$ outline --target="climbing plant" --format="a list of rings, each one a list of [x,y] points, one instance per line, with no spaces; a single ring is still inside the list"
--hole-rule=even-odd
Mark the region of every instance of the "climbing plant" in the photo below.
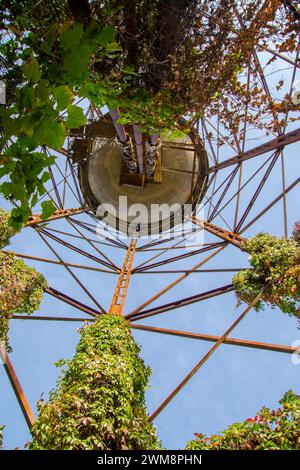
[[[179,127],[182,114],[190,116],[189,126],[200,117],[218,115],[225,127],[237,134],[237,140],[243,139],[243,131],[239,132],[241,120],[245,118],[255,126],[260,121],[259,117],[297,108],[288,97],[278,103],[263,94],[259,85],[248,90],[243,76],[240,80],[239,75],[248,65],[255,46],[265,49],[270,40],[282,51],[293,53],[297,47],[298,18],[278,0],[262,1],[251,0],[240,8],[240,2],[233,0],[130,0],[125,7],[117,1],[55,0],[48,2],[2,0],[3,17],[0,23],[0,78],[7,84],[7,105],[1,109],[2,149],[0,159],[0,175],[7,178],[0,186],[0,193],[19,204],[12,212],[12,223],[19,228],[28,218],[32,208],[45,192],[45,185],[49,178],[48,168],[54,161],[54,152],[47,153],[44,146],[59,151],[70,128],[79,127],[85,124],[85,117],[80,106],[75,103],[75,98],[87,98],[96,108],[105,105],[112,109],[121,108],[121,123],[137,123],[144,132],[151,133]],[[241,114],[241,101],[257,111],[255,116]],[[50,201],[44,201],[43,215],[53,212],[54,206]],[[275,117],[270,124],[270,130],[278,130],[279,122]]]
[[[219,435],[212,435],[208,437],[202,434],[197,433],[195,439],[187,443],[186,449],[189,450],[300,450],[300,396],[289,390],[279,402],[281,406],[275,410],[263,407],[254,418],[250,418],[241,423],[234,423]]]
[[[48,402],[40,401],[38,405],[38,418],[32,429],[33,439],[29,446],[30,450],[43,450],[47,449],[58,450],[83,450],[160,449],[161,445],[156,436],[154,427],[147,418],[144,396],[151,370],[147,367],[139,356],[140,349],[131,335],[128,323],[123,317],[105,314],[98,317],[93,324],[85,325],[81,330],[81,337],[74,356],[70,361],[59,361],[58,366],[65,366],[56,388],[52,391]]]
[[[56,21],[53,10],[42,7],[40,18],[28,15],[30,2],[22,2],[19,6],[13,1],[7,1],[4,6],[4,19],[2,23],[2,37],[0,53],[6,58],[2,67],[1,77],[7,84],[8,91],[7,106],[0,109],[2,129],[0,168],[0,177],[6,176],[7,180],[1,184],[0,189],[3,196],[18,203],[18,207],[13,209],[11,215],[11,223],[19,229],[28,218],[32,208],[46,191],[44,185],[50,178],[48,168],[54,163],[55,157],[45,150],[45,146],[58,151],[63,145],[69,128],[77,128],[85,124],[86,120],[82,108],[74,104],[75,96],[87,97],[89,70],[88,66],[92,56],[94,61],[100,63],[102,57],[113,53],[115,32],[112,27],[100,28],[94,21],[84,32],[82,24],[76,23],[62,13],[61,21]],[[56,209],[51,201],[45,201],[42,205],[42,217],[50,214]],[[102,87],[98,82],[98,95],[102,96]]]
[[[9,241],[11,237],[17,233],[16,229],[9,225],[10,215],[8,212],[0,208],[0,249],[4,248],[5,246],[9,244]]]
[[[44,290],[47,286],[47,283],[43,276],[33,268],[26,265],[23,260],[19,259],[12,253],[5,253],[0,250],[0,340],[9,351],[10,349],[8,337],[9,320],[14,313],[24,313],[28,314],[32,313],[38,309],[42,300]],[[0,249],[9,243],[9,240],[17,231],[8,224],[10,216],[8,212],[0,208]]]
[[[278,306],[283,312],[295,317],[299,318],[300,286],[300,246],[293,238],[289,239],[279,238],[262,232],[244,243],[243,247],[249,254],[249,259],[252,269],[243,270],[237,273],[232,279],[236,294],[239,300],[244,302],[251,303],[262,289],[264,289],[261,299],[256,306],[255,310],[262,310],[264,302],[268,304],[272,307]]]
[[[44,289],[48,286],[44,277],[33,268],[26,265],[22,260],[11,254],[0,252],[0,284],[1,288],[0,293],[0,341],[4,342],[8,350],[10,349],[8,339],[8,334],[9,320],[14,313],[22,313],[29,314],[38,310],[42,300]]]

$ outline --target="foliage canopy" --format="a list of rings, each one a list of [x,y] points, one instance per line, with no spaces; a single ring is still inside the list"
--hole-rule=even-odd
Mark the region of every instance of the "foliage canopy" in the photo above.
[[[85,125],[85,117],[81,108],[74,103],[75,97],[89,99],[95,108],[105,105],[112,109],[121,108],[121,122],[138,123],[147,134],[180,126],[179,117],[190,114],[190,126],[198,117],[218,115],[225,127],[237,134],[237,141],[243,138],[238,126],[243,118],[240,111],[242,102],[246,102],[257,112],[247,117],[255,127],[263,114],[275,116],[270,125],[270,132],[280,126],[278,114],[294,107],[289,96],[278,104],[263,93],[251,59],[255,46],[263,50],[273,41],[280,52],[294,52],[296,47],[300,20],[278,0],[261,1],[249,0],[240,9],[240,2],[233,0],[129,0],[124,8],[118,1],[54,0],[47,2],[3,0],[3,18],[0,23],[1,45],[0,78],[7,83],[7,106],[1,110],[2,128],[2,153],[0,159],[0,175],[9,177],[0,187],[1,194],[19,203],[12,213],[12,222],[18,228],[27,220],[32,208],[45,192],[45,184],[49,178],[48,168],[55,159],[45,148],[60,149],[70,128]],[[257,84],[248,89],[244,79],[238,76],[246,66],[255,75]]]
[[[16,234],[17,230],[11,226],[9,225],[10,215],[7,211],[4,211],[1,207],[0,209],[0,249],[4,248],[5,246],[9,244],[10,238]]]
[[[10,350],[8,336],[9,320],[14,313],[24,313],[29,314],[34,312],[39,309],[43,296],[44,289],[47,287],[47,283],[43,276],[33,268],[28,266],[20,259],[13,254],[0,251],[0,342],[3,342],[7,349]],[[8,224],[9,214],[0,208],[0,247],[2,248],[9,242],[9,238],[15,234],[15,230]]]
[[[249,258],[252,269],[243,270],[237,273],[232,279],[238,299],[247,303],[251,303],[262,289],[264,289],[261,301],[256,305],[255,310],[262,310],[264,301],[272,307],[278,306],[283,312],[299,318],[300,286],[300,246],[294,238],[286,239],[280,238],[263,233],[261,233],[244,243],[244,250],[249,253]]]
[[[214,435],[207,437],[202,434],[196,434],[196,439],[187,443],[186,449],[191,450],[300,450],[300,396],[289,390],[279,402],[282,405],[277,410],[272,410],[264,406],[254,418],[250,418],[242,423],[235,423],[230,426],[220,435]]]

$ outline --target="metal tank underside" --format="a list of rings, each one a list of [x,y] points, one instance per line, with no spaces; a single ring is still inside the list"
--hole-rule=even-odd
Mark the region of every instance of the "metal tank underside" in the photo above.
[[[208,158],[201,140],[197,134],[193,132],[179,141],[168,141],[167,136],[163,139],[156,168],[152,179],[141,175],[128,175],[125,170],[121,154],[115,144],[115,130],[112,122],[105,117],[100,120],[89,124],[73,133],[75,138],[72,145],[72,157],[74,162],[78,163],[78,178],[85,203],[94,210],[95,214],[112,228],[131,236],[138,220],[139,224],[137,236],[162,233],[181,223],[184,205],[189,204],[193,212],[204,196],[207,182],[204,175],[208,166]],[[153,204],[173,206],[176,212],[170,214],[158,211],[158,206],[153,211]],[[119,209],[120,196],[127,196],[127,208]],[[137,204],[143,204],[147,210],[147,215],[140,212]],[[126,130],[131,137],[132,131],[130,126]]]

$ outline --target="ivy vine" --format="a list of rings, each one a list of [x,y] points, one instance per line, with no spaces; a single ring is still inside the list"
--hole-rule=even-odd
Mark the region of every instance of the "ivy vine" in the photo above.
[[[4,248],[5,246],[9,244],[10,238],[16,234],[17,230],[13,227],[9,225],[10,218],[10,214],[6,211],[1,208],[0,209],[0,249]]]
[[[5,253],[0,250],[0,342],[3,343],[7,350],[10,351],[8,335],[9,325],[9,320],[14,313],[22,313],[29,314],[34,312],[39,309],[47,283],[44,277],[33,268],[26,265],[23,260],[19,259],[12,253]],[[10,237],[16,233],[15,229],[8,225],[10,214],[1,209],[0,212],[0,247],[3,248],[9,241]]]
[[[105,314],[99,316],[94,323],[84,326],[81,330],[81,337],[74,356],[71,360],[58,362],[57,366],[65,366],[55,390],[51,391],[48,403],[41,400],[38,404],[38,418],[32,429],[33,439],[29,446],[30,450],[90,450],[161,449],[161,444],[156,436],[155,429],[147,417],[144,397],[151,371],[139,356],[140,349],[132,337],[128,323],[123,317]]]
[[[264,233],[260,233],[244,243],[244,250],[249,253],[249,259],[252,269],[242,270],[235,275],[232,280],[238,299],[247,303],[251,303],[263,288],[264,290],[261,299],[254,308],[258,311],[263,309],[264,303],[269,304],[273,309],[276,305],[285,313],[286,313],[299,319],[300,305],[300,246],[294,238],[289,239],[281,238]]]
[[[264,406],[254,418],[249,418],[245,421],[241,423],[234,423],[219,435],[214,435],[207,437],[201,433],[196,433],[196,439],[187,443],[186,449],[189,450],[300,450],[300,429],[299,425],[300,419],[300,396],[289,390],[279,402],[282,405],[277,410],[272,410]]]

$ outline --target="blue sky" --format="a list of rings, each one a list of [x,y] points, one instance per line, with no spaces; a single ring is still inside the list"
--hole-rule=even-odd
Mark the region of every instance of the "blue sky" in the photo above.
[[[221,431],[232,422],[243,420],[253,415],[264,405],[274,408],[286,390],[291,388],[300,393],[300,367],[293,364],[288,354],[222,345],[155,421],[159,436],[167,449],[182,449],[188,440],[192,439],[194,432],[209,434]],[[59,371],[53,364],[59,359],[72,357],[79,336],[77,330],[80,323],[44,322],[13,320],[10,326],[10,338],[13,349],[11,359],[33,410],[42,393],[47,397],[49,390],[55,386]],[[150,387],[147,393],[147,406],[150,414],[209,349],[212,343],[134,330],[134,336],[142,348],[141,355],[153,370]],[[149,325],[217,335],[221,335],[244,309],[245,305],[238,307],[233,292],[147,319],[140,322]],[[231,337],[290,345],[293,341],[300,340],[300,334],[296,320],[283,314],[277,309],[266,308],[264,312],[258,313],[251,311],[241,324],[235,329]],[[12,449],[18,446],[22,448],[30,435],[3,368],[0,368],[0,423],[5,425],[4,436],[4,449]],[[195,273],[150,306],[154,306],[231,283],[231,273]],[[126,313],[138,306],[178,276],[174,274],[143,274],[132,276],[126,306]],[[63,267],[32,261],[27,261],[45,275],[51,286],[88,304],[94,306]],[[95,297],[105,308],[109,306],[117,277],[113,275],[74,269],[79,278],[88,286]],[[21,234],[15,236],[9,249],[19,252],[56,259],[33,229],[24,229]],[[277,163],[249,215],[246,224],[282,191],[281,159]],[[283,210],[281,201],[242,235],[250,237],[262,230],[279,236],[283,236]],[[207,268],[248,267],[247,255],[234,247],[229,246],[207,264]],[[287,187],[298,176],[300,143],[295,143],[284,150],[284,157]],[[40,310],[42,315],[67,316],[85,316],[71,307],[46,295]],[[288,212],[288,229],[290,235],[294,222],[299,219],[299,186],[287,194]],[[97,266],[96,263],[53,242],[53,246],[66,261]],[[241,214],[255,191],[265,167],[242,192],[241,203]],[[266,154],[247,162],[244,166],[244,182],[271,154]],[[190,268],[206,256],[200,255],[168,265],[172,269]],[[121,265],[125,251],[99,245],[117,264]],[[221,213],[226,222],[232,225],[235,205],[235,200]],[[50,228],[77,234],[64,220],[51,223]],[[257,131],[250,134],[246,149],[264,142]],[[71,242],[91,252],[92,248],[84,241],[69,237]],[[232,149],[220,147],[220,161],[234,154]],[[217,182],[221,183],[233,168],[220,171]],[[68,193],[65,207],[76,207],[72,195]],[[237,189],[237,177],[228,192],[226,202]],[[135,262],[139,265],[145,258],[145,254],[137,254]],[[219,216],[212,222],[224,227],[224,221]],[[205,234],[205,243],[214,240],[211,235]],[[64,165],[63,157],[58,157],[58,164]],[[171,255],[179,254],[179,250],[172,250]],[[158,260],[170,257],[169,252]],[[77,216],[77,220],[88,220],[81,216]],[[289,130],[298,126],[294,123]],[[147,254],[153,256],[155,252]]]

